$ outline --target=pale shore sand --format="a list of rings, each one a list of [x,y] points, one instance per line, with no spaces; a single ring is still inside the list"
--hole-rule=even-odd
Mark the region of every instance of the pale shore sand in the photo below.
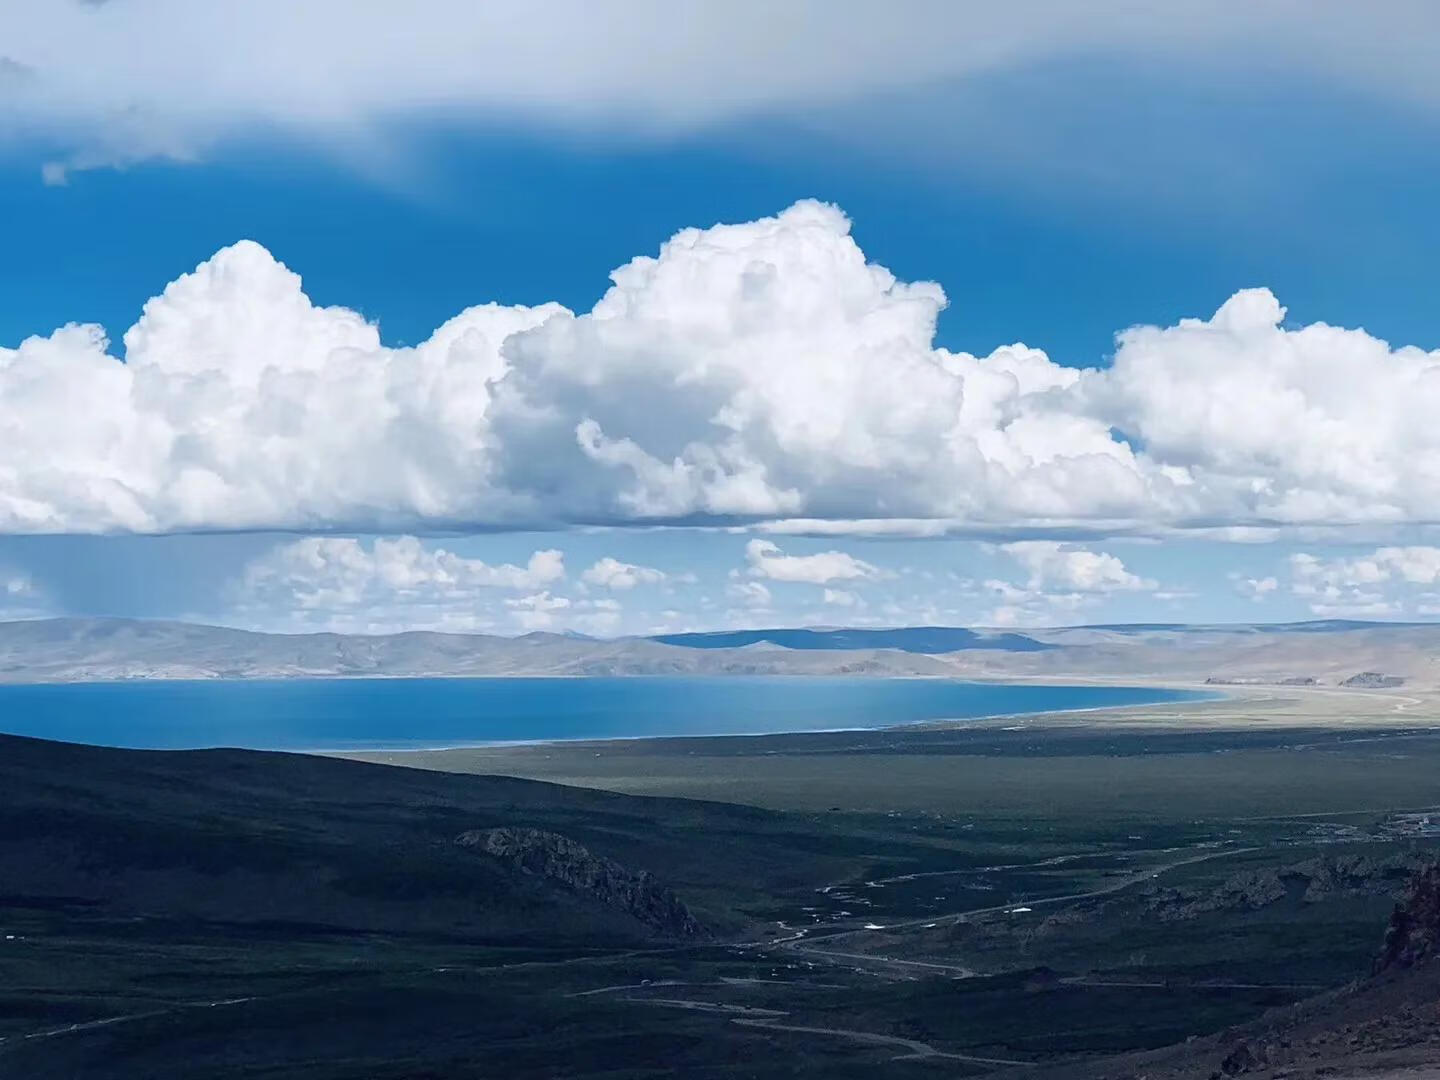
[[[1218,692],[1224,696],[1209,700],[1172,702],[1071,712],[1033,714],[1008,719],[1039,727],[1084,725],[1091,726],[1149,727],[1194,730],[1265,727],[1350,727],[1361,725],[1386,728],[1440,725],[1440,691],[1432,689],[1357,689],[1325,686],[1217,685],[1142,678],[1103,678],[1076,676],[1057,679],[1011,681],[1062,682],[1073,685],[1129,685]],[[996,723],[995,719],[965,723]]]

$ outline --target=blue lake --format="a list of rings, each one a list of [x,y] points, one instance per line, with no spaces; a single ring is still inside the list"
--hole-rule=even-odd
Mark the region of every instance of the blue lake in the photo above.
[[[136,682],[0,686],[0,732],[100,745],[145,748],[234,746],[267,749],[419,748],[520,741],[749,734],[880,728],[913,722],[1206,699],[1215,694],[1126,687],[1005,685],[928,680],[837,678],[667,678],[429,679]]]

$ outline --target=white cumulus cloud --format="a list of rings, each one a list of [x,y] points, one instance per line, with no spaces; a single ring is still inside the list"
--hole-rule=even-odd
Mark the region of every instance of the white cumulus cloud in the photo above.
[[[1252,289],[1235,294],[1209,321],[1188,319],[1171,328],[1141,327],[1122,332],[1112,368],[1086,376],[1078,392],[1087,414],[1109,419],[1119,430],[1139,440],[1145,459],[1174,479],[1187,503],[1238,523],[1391,523],[1425,520],[1440,506],[1440,429],[1431,419],[1440,407],[1440,354],[1409,347],[1395,349],[1365,332],[1317,324],[1290,330],[1283,326],[1285,310],[1268,290]]]
[[[1440,354],[1390,345],[1360,330],[1284,326],[1282,307],[1263,289],[1238,293],[1211,318],[1124,331],[1110,368],[1071,369],[1019,344],[981,358],[934,347],[935,321],[946,300],[938,284],[902,282],[864,258],[838,208],[805,201],[770,219],[679,232],[658,252],[623,265],[592,312],[484,305],[465,310],[415,347],[390,348],[356,311],[314,306],[297,277],[257,244],[242,241],[171,284],[124,336],[123,361],[99,326],[71,325],[0,351],[0,532],[17,533],[269,529],[395,532],[427,528],[792,522],[791,531],[987,534],[1023,527],[1100,535],[1225,530],[1244,537],[1294,527],[1386,527],[1438,519],[1440,500]],[[839,576],[768,551],[762,564],[819,583],[857,575],[858,560],[834,560]]]
[[[1049,541],[1021,541],[1003,545],[1002,549],[1029,572],[1029,588],[1033,590],[1058,590],[1085,593],[1102,593],[1120,591],[1152,591],[1158,587],[1155,581],[1142,578],[1128,571],[1119,557],[1075,545]]]
[[[881,576],[881,571],[875,566],[841,551],[835,550],[807,555],[785,555],[773,541],[753,539],[747,543],[745,550],[749,573],[753,576],[784,582],[807,583],[821,585],[833,582],[871,579]]]
[[[643,584],[658,584],[667,580],[667,574],[655,568],[622,562],[609,555],[598,560],[581,574],[581,580],[588,584],[613,590],[628,590]]]
[[[1014,560],[1028,575],[1023,585],[996,579],[984,581],[983,588],[998,604],[983,617],[987,624],[1001,626],[1050,625],[1072,619],[1079,610],[1096,606],[1112,595],[1137,592],[1157,593],[1158,583],[1130,572],[1119,557],[1074,544],[1049,541],[1027,540],[1002,545],[999,549]]]
[[[1422,545],[1381,547],[1365,554],[1327,558],[1303,552],[1290,556],[1291,592],[1307,601],[1313,613],[1324,616],[1384,616],[1398,614],[1410,603],[1420,615],[1432,614],[1433,599],[1422,589],[1440,584],[1440,548]]]
[[[1381,547],[1368,554],[1327,559],[1308,553],[1297,553],[1289,560],[1296,580],[1308,587],[1332,586],[1345,587],[1366,587],[1397,580],[1414,585],[1432,585],[1440,583],[1440,547],[1418,545]]]
[[[726,590],[728,599],[745,607],[753,609],[768,609],[772,601],[771,591],[764,585],[757,581],[737,581],[728,585]]]
[[[385,349],[376,329],[352,310],[315,307],[301,291],[300,280],[255,243],[243,242],[221,252],[148,303],[140,320],[126,333],[124,363],[112,354],[100,327],[73,325],[0,352],[0,433],[8,451],[0,465],[0,530],[11,532],[86,532],[327,526],[350,522],[381,527],[427,519],[479,521],[498,513],[504,496],[486,484],[486,419],[490,383],[504,373],[499,349],[508,337],[559,310],[482,306],[460,314],[415,348]]]
[[[983,582],[983,589],[996,601],[996,606],[982,617],[983,623],[993,626],[1042,626],[1065,622],[1077,611],[1098,601],[1098,594],[1072,591],[1051,591],[1041,588],[1023,587],[1001,580],[993,579]]]
[[[505,600],[505,606],[510,609],[513,616],[526,630],[533,630],[549,628],[555,625],[557,612],[565,611],[571,607],[570,599],[563,596],[554,596],[548,590],[526,596]]]
[[[1259,602],[1278,591],[1279,587],[1279,580],[1273,575],[1259,578],[1249,577],[1233,572],[1230,577],[1237,595]]]
[[[374,539],[368,546],[354,538],[308,537],[281,544],[250,562],[228,590],[232,617],[259,625],[361,630],[426,629],[484,629],[496,625],[496,616],[506,608],[486,594],[496,590],[539,590],[565,579],[563,556],[558,550],[537,550],[524,565],[490,564],[429,546],[412,536]],[[520,601],[516,611],[546,610],[542,604]]]

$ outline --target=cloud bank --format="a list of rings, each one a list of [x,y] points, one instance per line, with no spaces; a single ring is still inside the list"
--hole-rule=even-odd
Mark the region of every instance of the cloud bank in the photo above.
[[[755,0],[719,4],[638,0],[602,6],[571,0],[465,2],[461,0],[414,0],[402,6],[349,0],[221,0],[200,4],[184,0],[28,4],[0,3],[0,137],[40,140],[59,151],[46,170],[50,182],[63,182],[68,170],[160,158],[188,160],[227,138],[266,132],[353,147],[382,141],[385,128],[407,119],[436,117],[648,133],[684,131],[758,113],[795,112],[866,96],[946,83],[1075,56],[1205,64],[1227,71],[1284,70],[1411,103],[1434,105],[1440,97],[1429,50],[1437,28],[1434,10],[1403,0],[1378,0],[1365,6],[1322,0],[1302,5],[1283,0],[1226,5],[1177,0],[1162,5],[1100,0],[1081,6],[1059,0],[1020,0],[1003,5],[923,0],[881,6],[845,0],[793,0],[782,8]]]
[[[149,302],[117,354],[100,326],[70,325],[0,354],[0,532],[79,533],[270,529],[400,532],[427,529],[808,522],[839,532],[929,531],[991,535],[1030,529],[1072,535],[1429,524],[1440,516],[1440,355],[1323,324],[1289,328],[1278,300],[1263,288],[1238,292],[1210,318],[1121,331],[1111,366],[1075,370],[1019,344],[979,357],[934,347],[935,320],[947,301],[936,283],[906,283],[864,258],[838,208],[804,201],[769,219],[679,232],[654,256],[641,256],[612,273],[613,285],[591,311],[482,305],[463,311],[414,348],[390,348],[356,311],[313,306],[296,275],[251,241],[225,249]]]

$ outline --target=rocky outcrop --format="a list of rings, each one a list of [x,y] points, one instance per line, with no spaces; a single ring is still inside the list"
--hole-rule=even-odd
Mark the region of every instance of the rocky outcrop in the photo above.
[[[1424,864],[1424,856],[1416,854],[1398,854],[1379,858],[1362,854],[1311,859],[1285,868],[1281,874],[1304,882],[1303,900],[1307,902],[1321,902],[1336,896],[1365,896],[1400,895],[1418,868]]]
[[[1350,688],[1394,688],[1402,686],[1405,682],[1404,678],[1375,672],[1361,672],[1342,681],[1340,686]]]
[[[1440,952],[1440,864],[1433,864],[1416,875],[1407,897],[1395,906],[1388,925],[1381,954],[1377,961],[1377,969],[1408,968],[1425,961]]]
[[[1192,919],[1211,912],[1257,910],[1285,898],[1288,893],[1285,885],[1274,871],[1246,871],[1233,876],[1215,888],[1202,890],[1169,887],[1155,888],[1145,896],[1146,908],[1163,921],[1178,921]]]
[[[1290,898],[1309,904],[1341,897],[1401,895],[1418,867],[1425,864],[1421,855],[1400,854],[1379,858],[1361,854],[1319,857],[1272,869],[1241,871],[1212,888],[1156,887],[1140,894],[1148,911],[1164,921],[1188,920],[1210,912],[1258,910]]]
[[[524,872],[541,877],[583,897],[625,913],[666,936],[688,938],[705,936],[705,930],[679,898],[646,871],[635,871],[603,857],[563,835],[528,827],[504,827],[467,831],[456,838],[456,843],[500,860]]]

